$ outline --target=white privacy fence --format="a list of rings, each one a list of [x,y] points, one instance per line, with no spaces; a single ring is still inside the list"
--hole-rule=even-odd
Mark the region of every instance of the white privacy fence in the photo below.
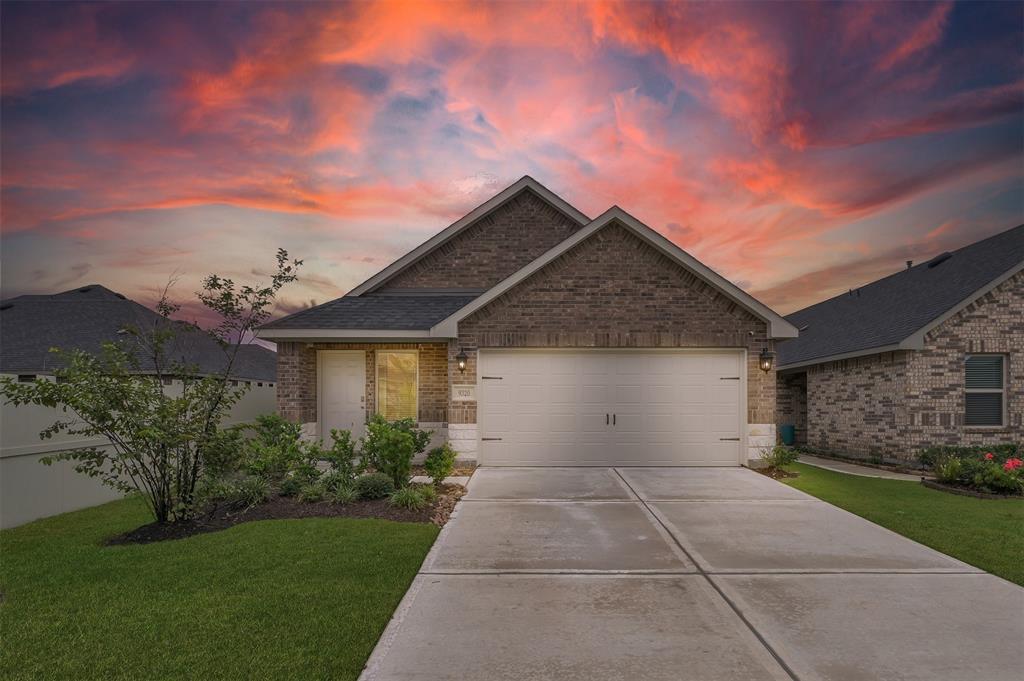
[[[47,440],[40,440],[39,433],[60,418],[68,418],[61,410],[31,405],[15,406],[4,403],[0,409],[0,528],[12,527],[40,518],[104,503],[120,496],[116,491],[102,485],[98,478],[90,478],[74,471],[74,462],[57,462],[50,466],[42,465],[40,458],[64,450],[88,446],[105,446],[104,439],[87,439],[61,434]],[[262,414],[276,411],[276,389],[272,383],[251,381],[251,388],[233,409],[228,423],[249,421]]]

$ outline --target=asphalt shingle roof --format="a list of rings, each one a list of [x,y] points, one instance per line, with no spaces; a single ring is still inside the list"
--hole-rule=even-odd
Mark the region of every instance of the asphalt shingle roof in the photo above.
[[[97,354],[103,342],[121,340],[131,343],[131,336],[120,332],[127,326],[145,330],[169,322],[155,312],[100,285],[91,285],[52,295],[26,295],[0,301],[0,373],[49,373],[62,365],[58,356],[48,351],[53,347],[69,350],[78,349]],[[180,332],[166,354],[171,359],[197,366],[201,373],[215,373],[223,367],[226,360],[223,350],[211,337],[185,322],[171,322],[178,325]],[[276,380],[276,352],[260,346],[248,345],[242,347],[236,359],[233,375],[237,378],[271,381]],[[138,355],[142,372],[154,370],[153,364],[141,351]]]
[[[371,294],[343,297],[266,324],[261,328],[270,329],[351,329],[374,330],[419,330],[428,329],[478,297],[477,292],[468,295],[436,294],[391,295]]]
[[[905,339],[960,303],[992,281],[1024,261],[1024,224],[884,278],[786,316],[799,329],[799,337],[780,343],[777,349],[779,367],[817,359],[892,345]]]

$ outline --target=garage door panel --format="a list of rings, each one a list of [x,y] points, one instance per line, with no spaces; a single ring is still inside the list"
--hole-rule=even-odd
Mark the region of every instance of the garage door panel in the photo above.
[[[483,465],[735,465],[740,461],[740,441],[720,438],[738,438],[741,424],[741,381],[720,380],[734,374],[743,364],[741,352],[647,351],[483,351],[478,362],[481,376],[501,376],[501,380],[481,380],[478,413],[481,438],[480,460]]]

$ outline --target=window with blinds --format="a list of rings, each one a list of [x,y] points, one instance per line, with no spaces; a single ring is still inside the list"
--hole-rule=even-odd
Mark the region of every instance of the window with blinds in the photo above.
[[[377,412],[388,420],[396,420],[406,418],[418,419],[418,353],[414,351],[376,351],[376,390]]]
[[[965,362],[965,426],[1001,426],[1004,422],[1005,379],[1004,355],[969,355]]]

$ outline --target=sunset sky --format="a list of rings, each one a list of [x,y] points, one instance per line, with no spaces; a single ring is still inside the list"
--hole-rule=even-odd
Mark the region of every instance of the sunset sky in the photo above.
[[[904,259],[921,260],[1024,222],[1024,5],[1015,3],[709,4],[446,2],[442,3],[2,4],[2,28],[2,296],[51,292],[98,282],[145,303],[174,274],[179,297],[188,297],[208,271],[246,280],[270,269],[277,246],[306,261],[300,282],[287,289],[280,312],[337,297],[524,174],[530,174],[592,217],[616,203],[783,314],[902,268]]]

